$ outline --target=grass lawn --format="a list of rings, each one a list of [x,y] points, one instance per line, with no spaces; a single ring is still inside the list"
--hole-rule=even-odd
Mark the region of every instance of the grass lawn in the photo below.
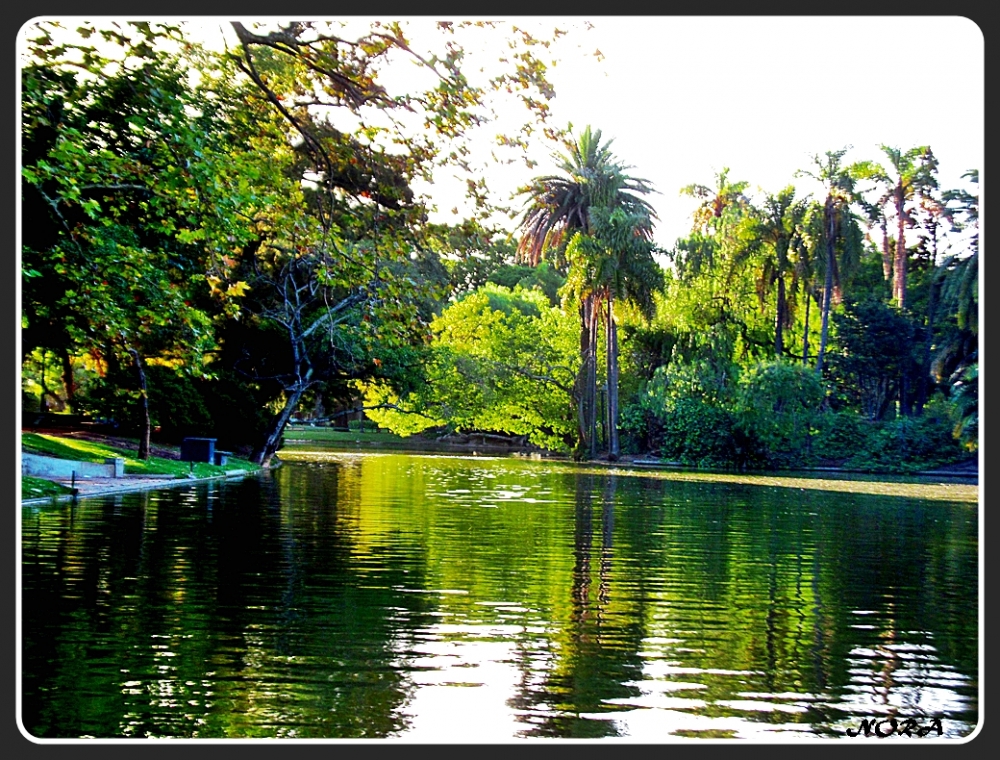
[[[21,499],[23,500],[44,497],[67,495],[72,493],[72,489],[50,480],[24,475],[21,476]]]
[[[293,426],[289,425],[284,434],[285,446],[292,446],[298,442],[325,442],[349,445],[360,443],[386,444],[391,443],[404,444],[408,440],[393,433],[385,431],[339,431],[331,428],[304,426]]]
[[[224,467],[204,462],[194,463],[153,456],[144,461],[136,458],[135,451],[89,440],[62,437],[46,434],[24,433],[21,438],[23,452],[79,461],[103,463],[106,457],[121,457],[125,459],[125,474],[156,474],[182,476],[192,473],[199,478],[221,475],[234,470],[257,471],[259,466],[245,460],[229,457]]]

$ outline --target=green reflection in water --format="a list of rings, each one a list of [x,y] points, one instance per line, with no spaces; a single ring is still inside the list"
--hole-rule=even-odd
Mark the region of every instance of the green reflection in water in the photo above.
[[[36,736],[312,737],[323,738],[401,737],[431,741],[501,741],[516,737],[631,737],[649,741],[731,737],[760,739],[835,737],[864,717],[919,712],[941,716],[951,737],[970,733],[978,720],[977,507],[966,486],[779,478],[650,472],[503,459],[366,454],[316,457],[249,480],[23,510],[23,723]]]

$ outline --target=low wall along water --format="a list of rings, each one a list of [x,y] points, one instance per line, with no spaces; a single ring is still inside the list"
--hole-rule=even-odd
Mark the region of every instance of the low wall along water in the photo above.
[[[61,477],[72,478],[104,477],[119,478],[124,476],[124,458],[107,458],[104,463],[87,462],[67,460],[32,454],[22,453],[22,460],[21,469],[22,475],[33,475],[43,477]]]

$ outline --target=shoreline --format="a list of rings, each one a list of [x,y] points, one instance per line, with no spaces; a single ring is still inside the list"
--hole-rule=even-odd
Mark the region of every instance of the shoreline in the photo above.
[[[119,478],[76,478],[75,483],[75,493],[60,494],[21,499],[21,506],[36,506],[75,500],[81,498],[98,497],[181,486],[213,481],[241,479],[245,476],[258,473],[244,470],[234,470],[225,474],[206,477],[180,477],[153,475],[129,475]],[[69,487],[70,478],[46,478]]]
[[[21,500],[21,506],[34,506],[71,501],[81,498],[97,497],[180,486],[213,481],[239,479],[258,472],[232,470],[224,474],[205,477],[183,477],[149,474],[134,474],[116,478],[105,477],[77,478],[74,483],[75,493],[41,496]],[[895,478],[946,478],[963,485],[979,486],[979,468],[938,469],[904,474],[883,474],[839,467],[819,466],[785,471],[754,471],[741,474],[777,477],[794,477],[798,474],[829,475]],[[616,461],[596,460],[579,464],[604,467],[633,468],[637,470],[654,471],[716,472],[683,466],[676,463],[639,456],[622,458]],[[322,448],[333,453],[351,451],[360,453],[381,451],[403,454],[421,454],[427,451],[370,445],[350,447],[327,446]],[[516,456],[511,453],[480,451],[470,446],[467,451],[433,451],[437,454],[503,456]],[[281,465],[281,452],[293,459],[298,445],[278,453],[275,464],[260,473]],[[70,478],[47,478],[55,482],[70,487]],[[566,461],[560,457],[538,457],[543,461],[552,459]]]

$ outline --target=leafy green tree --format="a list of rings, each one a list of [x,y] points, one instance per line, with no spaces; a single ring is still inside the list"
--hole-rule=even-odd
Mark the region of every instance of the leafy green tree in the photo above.
[[[945,258],[937,268],[937,277],[941,290],[941,302],[939,309],[945,316],[941,321],[939,335],[931,365],[931,375],[947,389],[955,407],[957,421],[955,427],[956,436],[969,448],[978,446],[978,380],[979,198],[977,192],[966,190],[949,190],[942,195],[950,208],[956,231],[966,232],[968,247]],[[978,185],[978,171],[971,170],[964,175],[973,185]]]
[[[535,267],[519,264],[505,264],[489,275],[487,282],[507,287],[512,289],[519,286],[524,289],[539,289],[548,297],[551,304],[555,306],[561,303],[560,291],[566,283],[566,279],[550,262],[542,261]]]
[[[559,451],[571,448],[574,438],[572,393],[577,361],[573,323],[560,308],[552,306],[540,290],[509,289],[489,283],[450,305],[431,324],[433,335],[421,385],[404,394],[387,382],[369,382],[362,385],[368,417],[403,436],[438,427],[461,432],[499,433],[523,437],[532,444]]]
[[[837,352],[830,356],[830,373],[839,385],[842,394],[869,420],[880,421],[889,417],[899,396],[899,388],[907,377],[912,378],[920,369],[915,353],[920,327],[904,312],[876,300],[867,300],[859,303],[846,302],[844,312],[835,314]]]
[[[819,378],[808,368],[779,359],[754,365],[740,376],[737,394],[737,414],[744,428],[759,442],[767,463],[773,466],[792,466],[805,463],[807,457],[814,424],[821,410],[825,392]]]
[[[467,219],[458,224],[427,224],[428,235],[423,245],[435,253],[448,273],[449,287],[454,300],[476,290],[498,271],[515,263],[515,251],[506,234],[490,228],[476,221]]]
[[[748,182],[730,182],[727,168],[716,176],[716,187],[693,185],[681,191],[703,199],[703,203],[695,213],[692,231],[686,238],[678,239],[668,255],[678,275],[667,300],[668,309],[676,314],[687,336],[683,341],[685,358],[691,358],[691,348],[703,344],[699,333],[727,334],[726,341],[733,353],[726,360],[747,364],[773,354],[775,324],[765,316],[759,266],[765,246],[756,212],[745,192]]]
[[[327,226],[335,220],[335,206],[342,195],[355,196],[365,193],[385,208],[398,203],[413,208],[415,223],[422,220],[426,204],[413,193],[414,180],[433,181],[441,167],[464,174],[468,195],[484,218],[496,210],[480,168],[471,153],[470,135],[489,127],[501,105],[509,118],[511,101],[524,105],[522,134],[538,133],[554,141],[562,138],[562,131],[550,127],[548,102],[555,94],[540,56],[552,40],[533,36],[526,28],[488,21],[426,23],[389,21],[348,21],[232,24],[240,43],[233,56],[242,70],[295,131],[303,158],[310,163],[318,188],[316,214]],[[488,72],[475,77],[469,59],[477,55],[477,37],[496,34],[498,29],[506,32],[507,48]],[[409,87],[387,89],[392,68],[417,65]],[[528,144],[518,136],[495,134],[497,145],[523,152]],[[375,164],[364,160],[369,148],[381,155]],[[421,53],[411,39],[418,35],[428,53]],[[387,171],[379,177],[379,165]]]
[[[23,340],[26,353],[43,346],[62,355],[68,393],[72,397],[72,356],[88,352],[99,362],[132,365],[135,381],[128,392],[137,397],[141,411],[139,458],[148,456],[151,421],[146,362],[156,362],[194,376],[204,374],[205,353],[215,345],[210,318],[209,275],[222,263],[228,246],[247,237],[241,219],[228,213],[247,199],[232,170],[241,165],[241,150],[231,147],[229,123],[218,103],[221,79],[207,71],[192,84],[190,69],[175,50],[183,40],[176,26],[139,22],[100,29],[86,23],[73,33],[43,21],[27,34],[28,63],[22,68],[22,181],[24,244],[21,252],[24,283]],[[99,47],[90,40],[99,37],[105,44]],[[191,46],[193,61],[200,53]]]
[[[955,231],[965,231],[969,234],[968,248],[950,256],[941,265],[942,271],[946,273],[946,283],[944,297],[948,309],[952,310],[960,329],[978,334],[979,215],[979,195],[962,189],[944,192],[945,203],[953,204],[952,214],[957,216]],[[971,170],[964,175],[975,185],[979,184],[978,170]]]
[[[497,85],[519,94],[531,125],[544,127],[551,90],[532,46],[548,44],[515,28],[510,41],[519,61],[515,72],[503,72],[487,86],[473,84],[461,70],[466,51],[453,38],[457,29],[450,24],[436,25],[445,49],[429,57],[417,53],[407,38],[406,24],[377,22],[359,27],[348,22],[233,25],[240,44],[231,57],[271,110],[286,125],[292,154],[277,161],[286,198],[261,215],[256,242],[241,253],[241,273],[255,293],[245,312],[266,333],[281,335],[281,355],[260,356],[240,367],[250,379],[279,388],[275,417],[252,459],[266,465],[280,444],[282,431],[298,405],[311,394],[367,376],[379,377],[385,355],[408,343],[425,340],[434,310],[428,295],[439,295],[449,276],[434,246],[440,231],[426,225],[427,201],[412,190],[416,180],[430,181],[441,166],[462,167],[470,173],[466,134],[488,122],[486,91]],[[407,91],[389,92],[382,82],[387,63],[415,62],[427,77]],[[483,214],[492,210],[481,179],[468,182],[469,193]],[[492,28],[492,23],[457,24],[470,33]]]

